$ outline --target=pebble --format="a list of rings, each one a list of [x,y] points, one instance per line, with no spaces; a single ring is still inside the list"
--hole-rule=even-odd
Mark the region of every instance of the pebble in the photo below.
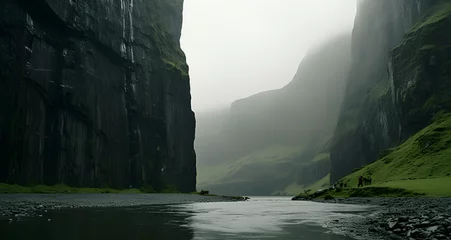
[[[427,228],[427,231],[434,232],[438,229],[438,226],[435,226]]]

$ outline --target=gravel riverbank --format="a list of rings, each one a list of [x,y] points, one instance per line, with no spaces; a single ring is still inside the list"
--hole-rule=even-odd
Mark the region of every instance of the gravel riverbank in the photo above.
[[[49,210],[68,208],[104,207],[123,207],[145,205],[172,204],[176,204],[200,202],[214,202],[237,201],[236,197],[204,196],[192,194],[0,194],[0,220],[7,221],[17,221],[24,217],[37,216],[41,215]]]
[[[351,218],[339,221],[332,219],[326,223],[325,227],[330,228],[334,232],[342,234],[358,239],[416,239],[444,239],[451,240],[451,198],[351,198],[347,199],[338,199],[330,201],[321,201],[324,202],[348,204],[369,205],[375,206],[374,211],[363,213],[365,220]]]

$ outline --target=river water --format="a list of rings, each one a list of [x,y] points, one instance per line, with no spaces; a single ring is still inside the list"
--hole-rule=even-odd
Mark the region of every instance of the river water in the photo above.
[[[296,201],[290,201],[290,198],[280,197],[254,197],[247,202],[225,202],[143,206],[135,207],[74,209],[50,211],[41,217],[35,217],[9,223],[0,223],[0,234],[3,239],[43,239],[47,240],[60,239],[106,239],[110,240],[141,239],[197,239],[201,240],[214,239],[304,239],[327,240],[344,240],[349,238],[331,233],[324,225],[327,221],[361,217],[359,213],[370,210],[365,206],[330,204]]]

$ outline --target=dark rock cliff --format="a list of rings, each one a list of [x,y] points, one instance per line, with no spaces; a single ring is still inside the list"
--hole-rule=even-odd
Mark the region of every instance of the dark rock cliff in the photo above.
[[[50,184],[62,183],[74,186],[106,186],[118,188],[150,186],[158,190],[171,187],[183,192],[195,191],[196,175],[195,153],[193,148],[195,121],[191,103],[188,69],[179,42],[181,31],[183,0],[108,0],[99,1],[77,0],[6,0],[0,3],[0,182],[25,184]]]
[[[331,162],[332,166],[331,181],[335,182],[353,170],[377,159],[385,149],[396,146],[413,134],[429,124],[436,113],[450,109],[450,50],[449,46],[450,38],[449,28],[451,21],[446,12],[451,12],[451,7],[449,1],[425,0],[387,0],[375,1],[368,0],[360,2],[354,28],[352,46],[354,63],[349,76],[345,99],[336,131],[331,153]]]

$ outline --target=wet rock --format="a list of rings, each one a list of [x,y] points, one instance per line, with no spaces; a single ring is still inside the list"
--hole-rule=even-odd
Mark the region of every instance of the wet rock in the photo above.
[[[411,232],[411,236],[415,238],[423,239],[429,236],[429,234],[425,231],[420,229],[416,229]]]
[[[442,221],[446,219],[442,216],[438,216],[436,217],[435,217],[431,220],[438,221]]]
[[[438,239],[446,239],[447,238],[446,235],[442,234],[438,233],[440,234],[436,234],[434,237]]]
[[[428,221],[424,221],[420,223],[419,226],[419,227],[423,227],[422,228],[430,226],[432,224]]]
[[[406,233],[406,236],[409,237],[411,236],[412,230],[408,230]]]
[[[436,230],[440,227],[436,226],[434,226],[427,228],[427,231],[432,232],[438,231]]]
[[[392,221],[388,222],[388,228],[391,229],[395,228],[398,224],[399,223],[395,221]]]

